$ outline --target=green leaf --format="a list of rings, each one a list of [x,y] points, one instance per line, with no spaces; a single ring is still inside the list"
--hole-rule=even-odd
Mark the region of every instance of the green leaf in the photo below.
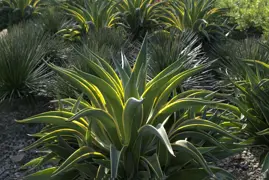
[[[117,178],[118,174],[118,170],[120,159],[120,151],[119,151],[112,145],[110,145],[110,160],[111,166],[110,164],[111,168],[111,178],[113,179]]]
[[[153,171],[158,179],[162,179],[164,175],[163,176],[163,172],[159,162],[158,156],[159,155],[155,154],[150,157],[145,157],[141,156],[141,157],[144,161],[148,163],[149,166]]]
[[[75,171],[71,171],[66,173],[66,174],[55,177],[52,177],[52,174],[55,172],[56,168],[57,167],[53,167],[51,168],[45,169],[32,174],[25,177],[24,176],[24,180],[54,180],[55,180],[72,179],[76,177],[77,176],[77,172]]]
[[[67,122],[68,118],[61,117],[57,116],[36,116],[38,117],[34,117],[22,120],[18,120],[15,122],[22,123],[36,123],[51,124],[61,126],[68,128],[69,128],[79,131],[77,132],[82,132],[83,135],[85,133],[87,129],[84,125],[77,121],[76,120],[71,122]]]
[[[218,125],[210,121],[201,119],[192,119],[194,120],[189,120],[185,121],[179,125],[181,126],[175,131],[192,130],[205,130],[217,132],[224,135],[228,137],[230,137],[237,140],[241,140],[241,139],[227,132],[225,129]]]
[[[173,149],[178,151],[182,151],[187,153],[204,168],[204,171],[208,173],[208,175],[213,176],[213,174],[211,170],[208,166],[205,160],[202,155],[196,147],[189,142],[184,140],[180,140],[173,144]]]
[[[170,153],[170,154],[174,156],[174,153],[171,145],[169,140],[165,129],[162,124],[158,124],[156,128],[154,126],[150,125],[145,125],[138,130],[139,136],[147,136],[151,134],[157,136],[161,142],[165,145],[167,149]]]
[[[262,165],[262,169],[261,172],[264,173],[267,171],[268,171],[269,167],[269,151],[264,158],[263,161]]]
[[[82,117],[91,117],[95,118],[92,120],[98,120],[104,127],[108,134],[108,135],[113,142],[114,145],[118,148],[122,147],[121,146],[120,140],[119,137],[121,134],[120,130],[119,132],[119,127],[118,125],[110,115],[105,111],[101,109],[92,108],[90,109],[86,109],[81,111],[69,119],[68,121],[72,121],[73,123],[73,120]]]
[[[89,147],[83,146],[85,147],[82,147],[77,150],[70,156],[59,166],[55,172],[53,172],[53,177],[54,177],[64,172],[68,169],[73,167],[73,165],[77,163],[85,160],[91,158],[99,158],[103,159],[107,158],[102,154],[97,152],[91,152],[91,149]]]
[[[139,100],[134,98],[130,98],[126,103],[124,108],[123,115],[123,123],[124,127],[125,135],[124,143],[127,145],[135,139],[133,138],[136,138],[138,131],[137,133],[137,129],[138,129],[141,127],[143,118],[142,110],[142,106],[143,100]]]

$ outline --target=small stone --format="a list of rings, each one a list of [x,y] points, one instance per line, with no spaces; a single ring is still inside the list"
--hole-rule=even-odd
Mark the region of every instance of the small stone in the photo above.
[[[235,161],[236,160],[240,160],[241,159],[241,155],[239,154],[238,154],[234,156]]]
[[[253,165],[254,168],[258,168],[259,167],[259,163],[257,163]]]
[[[255,173],[253,172],[248,172],[247,175],[249,176],[251,176]]]
[[[225,164],[222,163],[218,164],[218,166],[223,167],[224,165]]]
[[[25,156],[25,154],[21,153],[23,154],[20,154],[13,156],[10,157],[11,159],[14,163],[18,163],[18,162],[22,161]]]

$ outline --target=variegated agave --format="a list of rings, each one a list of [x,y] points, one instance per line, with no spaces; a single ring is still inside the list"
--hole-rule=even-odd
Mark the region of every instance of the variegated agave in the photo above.
[[[208,64],[182,71],[182,61],[176,61],[148,82],[146,81],[147,69],[147,43],[145,39],[141,49],[137,57],[135,65],[131,68],[125,56],[122,54],[122,65],[115,61],[117,72],[101,58],[92,53],[98,61],[87,61],[93,73],[89,74],[76,69],[70,70],[51,65],[50,66],[66,80],[84,93],[77,99],[63,99],[59,101],[60,107],[57,111],[46,112],[18,122],[23,123],[44,123],[48,125],[41,132],[34,135],[39,138],[36,142],[23,150],[37,148],[46,154],[27,163],[23,168],[40,166],[46,163],[50,163],[54,166],[26,176],[24,180],[41,179],[95,179],[190,179],[207,179],[214,178],[233,179],[233,176],[221,169],[208,165],[202,154],[208,154],[217,150],[227,150],[222,142],[234,142],[237,138],[226,131],[220,126],[214,123],[214,118],[218,118],[213,111],[206,111],[210,107],[217,109],[225,109],[236,116],[240,116],[239,110],[234,106],[210,100],[215,94],[209,91],[197,90],[190,90],[177,94],[176,89],[184,80],[206,68]]]

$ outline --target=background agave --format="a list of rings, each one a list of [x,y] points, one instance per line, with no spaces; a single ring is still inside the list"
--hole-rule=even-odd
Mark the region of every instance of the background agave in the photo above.
[[[42,1],[40,0],[3,0],[0,2],[0,6],[1,16],[3,18],[1,22],[0,30],[4,29],[5,28],[9,25],[15,24],[18,23],[23,20],[26,20],[40,13],[40,6],[42,5]],[[2,22],[6,22],[4,23],[2,25]]]
[[[207,41],[213,41],[218,40],[218,42],[222,36],[223,38],[228,28],[220,24],[215,24],[214,20],[220,19],[223,10],[214,6],[214,0],[172,0],[169,1],[170,5],[163,8],[164,13],[161,17],[162,22],[166,28],[171,29],[176,29],[182,32],[187,29],[190,29],[199,34],[201,38]]]
[[[77,38],[80,39],[81,36],[85,36],[88,32],[97,31],[98,31],[103,28],[110,28],[116,24],[117,20],[117,13],[115,13],[114,8],[115,10],[114,2],[109,0],[100,1],[94,0],[88,0],[83,3],[83,5],[75,4],[74,2],[68,3],[64,4],[66,5],[61,5],[64,10],[75,20],[74,24],[70,26],[70,25],[63,29],[58,32],[60,34],[64,34],[62,35],[65,39],[74,40]]]

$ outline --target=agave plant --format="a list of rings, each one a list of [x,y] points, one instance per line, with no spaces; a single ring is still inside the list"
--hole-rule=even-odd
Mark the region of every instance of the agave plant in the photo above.
[[[65,5],[62,5],[63,9],[70,15],[74,18],[75,22],[75,24],[61,30],[58,33],[62,34],[65,39],[73,40],[82,36],[86,35],[88,32],[93,31],[98,31],[103,28],[110,28],[115,25],[116,22],[118,18],[116,13],[114,11],[115,7],[114,5],[114,1],[106,0],[102,1],[94,0],[86,0],[83,6],[81,5],[70,3],[65,3]]]
[[[45,155],[29,162],[23,168],[31,166],[36,167],[52,161],[53,166],[27,176],[24,180],[30,180],[39,178],[48,179],[74,179],[78,178],[87,179],[180,179],[202,179],[219,178],[234,179],[230,174],[219,168],[208,166],[202,155],[218,148],[224,149],[222,142],[229,140],[239,139],[230,134],[211,120],[206,118],[219,118],[204,110],[210,107],[217,109],[224,109],[235,115],[240,116],[238,108],[231,105],[210,100],[211,92],[200,90],[193,90],[178,94],[172,98],[173,91],[187,78],[203,70],[208,64],[198,66],[182,72],[182,61],[176,61],[147,83],[147,43],[145,39],[133,69],[129,64],[124,55],[122,55],[122,66],[116,61],[117,72],[104,60],[92,52],[97,61],[87,61],[93,73],[89,74],[77,69],[70,70],[52,65],[49,65],[64,78],[84,93],[77,99],[63,99],[59,101],[60,106],[57,111],[46,112],[18,122],[23,123],[43,123],[48,124],[40,133],[32,135],[39,138],[36,142],[23,150],[27,150],[38,147]],[[187,140],[191,139],[199,140],[196,147]],[[225,136],[227,140],[222,140]]]
[[[20,22],[21,20],[25,20],[30,18],[35,15],[39,14],[40,8],[41,4],[42,6],[42,1],[40,0],[2,0],[1,4],[0,5],[0,11],[5,11],[7,14],[8,15],[4,17],[9,19],[4,20],[9,24],[6,25],[11,25]]]
[[[187,29],[190,29],[200,34],[204,38],[209,41],[215,38],[220,35],[224,37],[225,31],[225,27],[221,25],[214,23],[214,19],[218,19],[222,13],[222,9],[214,7],[215,0],[171,0],[170,5],[163,8],[164,13],[161,18],[164,25],[169,29],[176,29],[180,31],[183,31]]]
[[[155,2],[155,0],[123,0],[118,3],[117,8],[120,13],[119,15],[121,20],[120,23],[131,34],[133,40],[137,38],[140,38],[140,36],[144,36],[147,31],[151,31],[153,29],[155,30],[159,25],[158,19],[159,17],[159,13],[163,12],[158,8],[164,3],[162,2]]]

